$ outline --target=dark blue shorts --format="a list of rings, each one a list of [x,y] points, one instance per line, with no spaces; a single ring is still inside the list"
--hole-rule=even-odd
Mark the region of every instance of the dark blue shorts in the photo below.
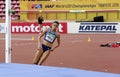
[[[42,45],[43,52],[44,52],[51,49],[52,48],[43,44]]]

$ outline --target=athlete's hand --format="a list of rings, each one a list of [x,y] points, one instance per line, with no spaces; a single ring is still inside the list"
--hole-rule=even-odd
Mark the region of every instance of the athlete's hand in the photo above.
[[[38,19],[38,24],[42,24],[42,23],[44,20],[42,16],[39,16]]]
[[[39,50],[40,50],[40,48],[36,49]]]
[[[41,49],[41,46],[40,46],[36,49],[39,50]]]
[[[51,50],[51,52],[55,50],[51,49],[50,52]]]

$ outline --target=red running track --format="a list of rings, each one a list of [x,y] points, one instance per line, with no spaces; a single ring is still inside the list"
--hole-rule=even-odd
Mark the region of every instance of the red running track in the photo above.
[[[52,52],[51,53],[47,60],[45,61],[43,65],[52,66],[65,67],[69,67],[81,69],[87,70],[98,71],[116,73],[120,73],[120,61],[119,63],[120,57],[120,48],[114,48],[100,47],[100,44],[110,43],[118,41],[120,41],[120,35],[118,34],[61,34],[61,45],[59,48]],[[12,34],[12,61],[13,63],[17,63],[32,64],[32,61],[36,51],[37,45],[37,40],[38,34]],[[0,34],[0,62],[4,62],[5,58],[5,39],[4,41],[5,36],[2,34]],[[90,37],[91,41],[92,42],[88,42],[88,37]],[[32,37],[35,37],[35,40],[32,41]]]

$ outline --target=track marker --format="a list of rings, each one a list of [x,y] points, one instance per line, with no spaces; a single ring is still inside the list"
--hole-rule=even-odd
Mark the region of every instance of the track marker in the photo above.
[[[34,41],[35,39],[33,35],[31,40]]]
[[[91,38],[89,36],[88,38],[88,42],[91,42]]]

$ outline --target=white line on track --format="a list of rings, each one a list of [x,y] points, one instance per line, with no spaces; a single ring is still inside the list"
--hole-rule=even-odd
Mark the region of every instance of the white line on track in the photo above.
[[[32,40],[32,38],[11,38],[11,40]],[[5,40],[5,38],[0,38],[0,40]]]

